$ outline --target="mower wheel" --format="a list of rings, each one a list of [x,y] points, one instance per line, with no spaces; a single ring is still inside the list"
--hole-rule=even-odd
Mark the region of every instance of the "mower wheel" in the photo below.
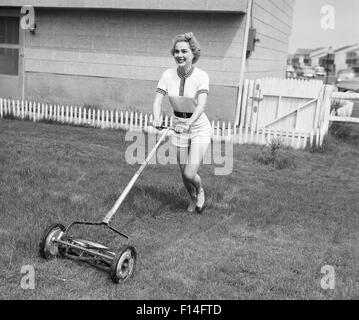
[[[66,230],[65,226],[61,224],[57,223],[52,225],[51,225],[47,228],[44,231],[39,244],[39,248],[40,256],[45,259],[51,259],[56,257],[59,253],[59,248],[58,244],[54,242],[54,239],[58,237],[60,233]]]
[[[113,258],[111,265],[110,274],[112,279],[114,283],[118,283],[123,282],[130,278],[134,272],[137,260],[137,254],[135,248],[131,246],[126,245],[121,247],[118,254]]]

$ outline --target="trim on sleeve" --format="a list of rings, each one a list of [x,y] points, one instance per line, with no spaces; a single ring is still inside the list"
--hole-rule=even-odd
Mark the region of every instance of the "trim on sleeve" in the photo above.
[[[206,89],[202,89],[197,91],[197,95],[202,94],[207,94],[208,95],[209,94],[209,90]]]
[[[165,96],[166,96],[167,92],[164,90],[160,88],[158,88],[157,87],[156,92],[161,94]]]

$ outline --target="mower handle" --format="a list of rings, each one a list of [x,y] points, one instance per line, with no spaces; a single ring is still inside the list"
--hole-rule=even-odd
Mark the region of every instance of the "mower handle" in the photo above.
[[[137,171],[119,197],[114,205],[111,209],[106,215],[102,222],[107,225],[108,225],[113,216],[116,212],[132,188],[134,184],[150,160],[157,150],[161,143],[167,135],[171,128],[168,127],[163,129],[165,129],[165,132],[163,133],[155,146],[149,154],[144,162]]]
[[[158,130],[167,130],[167,129],[172,131],[178,134],[181,134],[181,132],[177,131],[172,127],[162,126],[156,126],[155,128]]]

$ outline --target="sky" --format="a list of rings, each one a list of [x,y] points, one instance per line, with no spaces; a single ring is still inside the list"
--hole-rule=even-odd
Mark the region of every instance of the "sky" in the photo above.
[[[359,43],[359,0],[295,0],[295,4],[292,31],[289,43],[289,53],[294,53],[297,48],[315,48],[332,46],[335,49],[347,45]],[[329,28],[327,30],[322,27],[323,23],[327,26],[331,27],[327,18],[328,15],[321,13],[322,7],[329,5],[334,9],[334,29]]]

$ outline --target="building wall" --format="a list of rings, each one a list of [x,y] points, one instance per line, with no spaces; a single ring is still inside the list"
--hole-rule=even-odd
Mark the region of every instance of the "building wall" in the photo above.
[[[156,10],[178,10],[203,11],[226,12],[245,12],[246,8],[246,0],[223,0],[219,1],[215,0],[183,0],[179,1],[175,0],[63,0],[59,1],[47,0],[32,0],[31,5],[35,7],[60,8],[74,8],[111,9]],[[28,0],[0,0],[0,6],[22,6],[30,4]]]
[[[335,60],[336,70],[337,72],[341,70],[349,68],[348,67],[346,62],[347,56],[347,52],[346,50],[344,51],[345,50],[338,52],[335,53]]]
[[[152,105],[158,80],[165,69],[176,66],[170,54],[171,41],[176,34],[184,32],[193,31],[201,44],[202,56],[197,66],[207,72],[210,78],[210,92],[207,113],[212,120],[233,120],[237,103],[238,86],[244,38],[245,16],[242,12],[200,12],[111,10],[36,8],[37,31],[34,35],[26,32],[24,50],[25,88],[25,97],[29,99],[78,106],[87,105],[118,109],[136,110],[148,113],[152,112]],[[294,0],[254,0],[253,11],[253,25],[257,30],[257,36],[261,42],[256,44],[256,49],[246,63],[246,77],[251,79],[268,76],[285,77],[285,71]],[[168,112],[172,109],[165,98],[164,112]]]
[[[109,108],[135,108],[144,112],[151,112],[157,82],[165,69],[176,66],[169,50],[174,36],[179,33],[193,31],[201,44],[203,54],[197,66],[208,72],[211,82],[208,113],[213,118],[225,118],[230,119],[235,111],[237,87],[239,77],[244,27],[244,15],[225,13],[198,13],[121,11],[61,10],[37,9],[36,14],[37,31],[35,35],[26,34],[25,45],[26,96],[32,99],[45,99],[52,103],[100,105]],[[164,110],[170,110],[167,101]]]
[[[250,79],[255,79],[268,76],[273,77],[278,77],[282,78],[285,76],[286,64],[288,53],[289,38],[291,33],[295,0],[254,0],[253,7],[253,20],[252,18],[253,27],[257,29],[257,37],[261,41],[256,43],[255,50],[252,55],[247,61],[246,66],[246,77]]]

